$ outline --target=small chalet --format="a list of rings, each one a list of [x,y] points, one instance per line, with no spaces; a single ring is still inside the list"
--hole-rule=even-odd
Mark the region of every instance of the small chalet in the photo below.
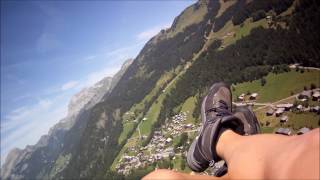
[[[298,99],[302,100],[305,99],[307,100],[308,99],[311,97],[311,92],[309,91],[305,91],[301,92],[298,96]]]
[[[289,103],[285,103],[287,104],[279,104],[275,106],[278,108],[284,108],[286,112],[287,111],[290,110],[293,106],[293,104]]]
[[[188,127],[189,129],[193,127],[193,125],[189,123],[189,124],[184,125],[184,126],[187,130]]]
[[[310,108],[310,112],[320,113],[320,106],[315,106]]]
[[[283,123],[288,121],[288,116],[281,116],[280,121],[281,122]]]
[[[275,113],[277,117],[278,117],[284,113],[285,108],[278,108]]]
[[[320,91],[315,91],[312,96],[312,100],[315,101],[316,101],[320,100]]]
[[[266,15],[266,20],[269,25],[272,23],[272,16],[268,15],[267,17]]]
[[[154,131],[154,135],[159,136],[161,135],[161,131]]]
[[[278,134],[280,134],[290,136],[291,134],[291,130],[287,128],[278,128],[275,133]]]
[[[299,110],[302,110],[303,108],[303,106],[301,104],[297,106],[298,111]]]
[[[293,64],[289,65],[289,68],[294,69],[298,67],[299,67],[300,64],[296,63],[297,64]]]
[[[272,116],[274,113],[274,111],[271,107],[266,113],[267,116]]]
[[[300,129],[297,134],[300,135],[304,134],[310,131],[310,129],[305,127],[304,127]]]
[[[239,101],[244,101],[245,95],[243,92],[238,98]]]
[[[172,137],[171,139],[170,137],[166,139],[166,143],[171,143],[172,141]]]
[[[258,94],[259,93],[252,93],[250,96],[250,100],[255,100],[257,98]]]

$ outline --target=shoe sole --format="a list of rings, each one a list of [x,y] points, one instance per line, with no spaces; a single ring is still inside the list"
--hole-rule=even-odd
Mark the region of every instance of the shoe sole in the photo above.
[[[196,137],[193,141],[190,147],[189,148],[187,155],[187,163],[189,167],[192,171],[199,172],[203,172],[205,169],[200,166],[198,162],[194,159],[193,152],[194,154],[195,146],[196,146],[198,137]]]

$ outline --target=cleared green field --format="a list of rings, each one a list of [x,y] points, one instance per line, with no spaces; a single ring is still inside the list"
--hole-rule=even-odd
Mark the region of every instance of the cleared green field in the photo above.
[[[195,121],[195,119],[192,114],[195,108],[195,105],[196,97],[192,96],[190,97],[186,100],[182,106],[181,111],[182,112],[187,112],[187,117],[186,122],[189,123],[194,123]]]
[[[222,46],[218,49],[221,50],[225,47],[234,43],[238,40],[244,37],[249,35],[252,29],[259,27],[269,28],[268,27],[266,19],[262,19],[258,21],[254,22],[250,22],[253,20],[250,18],[249,18],[240,26],[241,25],[234,26],[230,20],[227,24],[226,24],[224,28],[223,28],[216,34],[220,36],[220,37],[226,35],[226,32],[233,32],[234,34],[223,39],[223,41]]]
[[[180,134],[179,136],[178,136],[174,138],[173,137],[173,141],[172,145],[175,146],[180,142],[181,138]]]
[[[248,19],[244,22],[244,23],[243,27],[239,27],[236,32],[236,38],[234,39],[238,40],[245,36],[249,35],[252,29],[256,28],[257,27],[261,27],[259,26],[267,28],[267,22],[265,18],[262,19],[258,21],[254,22],[250,22],[251,20],[251,18],[250,18]]]
[[[234,43],[238,40],[250,34],[252,29],[259,27],[269,28],[266,19],[264,18],[254,22],[253,23],[252,18],[248,18],[241,24],[243,25],[233,25],[232,21],[230,19],[219,31],[210,33],[209,37],[208,37],[210,41],[212,41],[216,39],[223,39],[222,44],[220,48],[217,50],[221,50],[230,45]],[[229,1],[231,2],[224,2],[223,6],[220,8],[219,13],[220,15],[226,10],[224,9],[228,7],[234,3],[234,1]]]
[[[161,94],[157,99],[155,103],[153,104],[152,105],[147,114],[147,115],[144,117],[148,119],[146,120],[141,122],[140,125],[140,130],[142,135],[149,135],[152,125],[157,121],[160,111],[161,106],[165,96],[164,94]]]
[[[175,169],[180,170],[181,168],[180,169],[181,163],[181,156],[175,156],[175,157],[174,161],[173,159],[172,162],[174,165],[173,169]]]
[[[260,112],[256,112],[256,113],[258,120],[264,124],[261,128],[263,133],[274,133],[277,128],[284,127],[289,128],[295,133],[300,129],[303,127],[314,128],[320,127],[319,122],[320,116],[315,113],[309,112],[298,112],[300,113],[292,112],[286,112],[285,115],[287,115],[289,119],[288,122],[282,123],[280,123],[280,117],[271,116],[267,116],[265,115],[265,111],[258,111]],[[270,123],[267,127],[266,125],[267,120]]]
[[[274,132],[274,127],[269,127],[263,126],[265,127],[261,127],[261,132],[264,133],[269,133],[269,134]]]
[[[303,127],[314,128],[320,127],[319,126],[319,122],[320,116],[315,113],[305,112],[303,112],[299,113],[288,113],[289,121],[282,126],[287,127],[289,127],[293,129],[296,132]]]
[[[125,123],[123,126],[123,130],[120,136],[118,141],[120,145],[128,136],[129,132],[133,130],[134,126],[134,123]]]
[[[264,86],[261,86],[260,80],[255,80],[255,81],[238,84],[234,85],[235,89],[233,92],[233,99],[236,99],[240,94],[249,92],[253,93],[254,92],[258,93],[257,102],[273,102],[287,97],[292,95],[293,92],[295,94],[303,91],[305,85],[310,89],[310,84],[313,83],[318,87],[320,86],[320,71],[316,70],[305,71],[304,73],[297,72],[294,70],[289,71],[291,72],[283,73],[279,74],[269,73],[265,78],[267,82]]]

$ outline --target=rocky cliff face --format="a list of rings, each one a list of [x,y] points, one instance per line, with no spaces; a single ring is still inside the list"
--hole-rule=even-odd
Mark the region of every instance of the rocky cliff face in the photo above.
[[[85,88],[83,89],[72,97],[68,106],[68,116],[71,116],[75,114],[79,113],[80,110],[84,108],[86,109],[90,108],[99,101],[114,88],[126,70],[130,65],[132,63],[133,59],[127,59],[123,64],[120,70],[112,77],[106,77],[92,86],[93,87]]]
[[[120,79],[126,71],[131,64],[132,64],[133,60],[134,59],[127,59],[123,64],[121,68],[113,77],[110,85],[110,90],[108,91],[111,91],[117,84]]]
[[[93,104],[99,101],[103,95],[109,91],[112,79],[112,77],[106,77],[100,81],[92,86],[92,87],[85,88],[83,89],[72,97],[69,103],[68,108],[68,116],[71,116],[78,113],[83,108],[90,102]]]
[[[1,171],[1,177],[9,177],[11,170],[12,169],[13,169],[16,164],[20,162],[19,157],[21,157],[22,151],[21,149],[15,148],[16,149],[12,149],[8,155],[7,154],[6,162],[5,162]]]

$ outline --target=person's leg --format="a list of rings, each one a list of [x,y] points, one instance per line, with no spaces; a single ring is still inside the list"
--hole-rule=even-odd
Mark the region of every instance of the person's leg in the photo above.
[[[248,136],[241,136],[230,130],[225,131],[218,140],[217,149],[218,155],[226,161],[228,165],[228,175],[230,179],[319,179],[319,159],[320,133],[319,128],[301,136],[287,136],[271,134],[267,134]]]
[[[165,169],[160,169],[152,172],[143,178],[143,180],[215,180],[215,179],[219,180],[228,179],[227,177],[218,177],[203,175],[196,175],[198,174],[193,175],[187,174]]]
[[[228,165],[228,174],[221,178],[209,176],[190,175],[167,170],[158,170],[151,173],[143,179],[319,179],[319,160],[320,132],[318,128],[304,135],[298,136],[288,136],[269,134],[246,136],[241,136],[230,130],[225,131],[220,137],[216,146],[218,155],[226,161]]]

